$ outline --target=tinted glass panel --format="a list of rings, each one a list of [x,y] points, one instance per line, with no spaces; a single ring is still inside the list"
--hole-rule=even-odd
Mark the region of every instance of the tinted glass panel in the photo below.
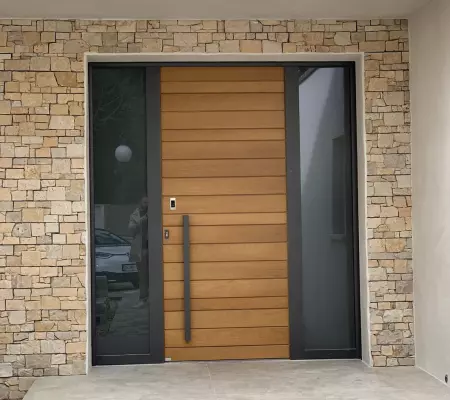
[[[304,332],[305,350],[340,350],[355,349],[354,300],[352,245],[351,188],[350,135],[347,111],[345,68],[320,68],[307,71],[300,80],[299,89],[301,199],[302,263],[302,296]]]
[[[149,285],[148,270],[147,177],[145,77],[145,68],[95,68],[92,72],[93,161],[94,177],[93,194],[95,210],[94,222],[95,228],[95,274],[96,356],[112,355],[145,354],[150,353],[149,340],[149,310],[148,297]]]

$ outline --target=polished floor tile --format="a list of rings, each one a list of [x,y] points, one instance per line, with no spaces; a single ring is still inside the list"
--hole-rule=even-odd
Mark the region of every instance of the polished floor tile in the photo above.
[[[28,400],[167,400],[450,400],[450,389],[423,372],[413,367],[379,368],[369,368],[358,361],[227,361],[223,362],[171,363],[157,365],[95,367],[88,376],[58,377],[39,378],[24,399]]]

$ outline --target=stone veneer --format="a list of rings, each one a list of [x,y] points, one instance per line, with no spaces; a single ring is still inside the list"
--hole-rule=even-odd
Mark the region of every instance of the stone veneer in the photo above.
[[[375,366],[410,365],[414,363],[411,251],[411,209],[408,35],[407,20],[376,20],[351,21],[315,20],[164,21],[0,20],[0,264],[0,398],[21,398],[37,376],[84,374],[86,342],[85,231],[86,205],[84,194],[84,53],[152,52],[265,53],[324,52],[366,52],[365,86],[368,212],[367,228],[368,233],[372,355]]]

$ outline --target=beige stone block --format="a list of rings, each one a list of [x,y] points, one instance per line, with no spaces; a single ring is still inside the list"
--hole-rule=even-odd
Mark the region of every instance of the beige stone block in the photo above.
[[[261,53],[262,51],[262,44],[261,40],[241,40],[240,43],[240,51],[243,53]]]
[[[42,222],[44,219],[44,211],[43,209],[33,208],[26,208],[22,210],[22,221],[25,222]]]
[[[70,215],[72,212],[72,203],[68,201],[52,201],[51,204],[51,214],[58,215]]]
[[[42,94],[38,93],[23,93],[21,97],[22,105],[25,107],[34,107],[41,106],[42,104]]]
[[[401,252],[405,249],[406,245],[406,240],[404,239],[386,239],[386,251],[389,252],[395,253],[397,252]]]
[[[3,126],[10,125],[12,124],[12,116],[10,115],[0,115],[0,128],[3,124]]]
[[[5,47],[7,44],[7,32],[0,32],[0,45],[1,47]]]
[[[43,340],[40,342],[41,346],[41,353],[43,354],[56,353],[56,354],[61,353],[65,353],[66,351],[66,345],[64,341],[62,340],[57,340],[53,339],[51,340]]]
[[[77,74],[73,72],[55,72],[55,76],[58,84],[59,86],[68,87],[77,87],[78,85],[77,78]]]
[[[392,134],[381,134],[379,135],[378,136],[378,147],[383,148],[392,148],[393,146],[393,142],[394,138]]]
[[[69,113],[69,108],[67,104],[51,104],[50,109],[50,114],[53,115],[68,115]]]
[[[41,32],[41,42],[44,43],[48,43],[55,42],[56,38],[55,37],[55,33],[53,32]]]
[[[234,53],[239,52],[239,40],[224,40],[219,42],[219,51],[223,53]]]
[[[404,125],[405,122],[404,113],[400,112],[394,112],[392,113],[384,113],[384,122],[386,126],[395,126]]]
[[[384,41],[367,41],[365,42],[360,42],[359,45],[359,50],[363,52],[384,52],[386,49],[386,42]]]
[[[13,343],[13,334],[11,333],[1,333],[0,331],[0,344],[6,344]]]
[[[176,46],[185,47],[189,47],[196,46],[198,43],[197,37],[197,33],[174,33],[174,45]]]
[[[5,157],[3,158],[9,157],[13,158],[15,155],[14,144],[12,143],[0,143],[0,157]]]
[[[102,37],[102,33],[96,32],[89,32],[85,33],[82,33],[82,39],[90,45],[93,46],[102,46],[103,44]]]
[[[20,325],[26,323],[26,312],[24,311],[9,311],[8,314],[8,320],[9,324],[14,325]]]
[[[80,255],[79,246],[80,245],[64,245],[62,246],[63,250],[63,258],[68,259],[78,259]]]
[[[379,356],[375,355],[374,357],[373,355],[373,366],[376,367],[385,367],[387,362],[387,358],[384,356]]]
[[[66,200],[65,195],[66,197],[66,188],[64,187],[49,187],[47,190],[47,200]],[[67,160],[62,160],[65,161]]]
[[[6,100],[2,100],[1,102],[0,100],[0,114],[10,114],[11,112],[11,101]]]
[[[163,43],[161,39],[143,39],[142,52],[161,52],[162,50]]]
[[[395,207],[389,206],[385,206],[387,207],[381,207],[381,217],[397,217],[398,215],[398,209]]]
[[[83,158],[84,156],[84,146],[81,144],[69,144],[67,147],[67,157],[72,158]]]
[[[392,183],[388,182],[374,182],[374,192],[375,196],[392,196]]]
[[[400,188],[410,188],[411,186],[411,176],[409,175],[397,175],[396,177],[397,183],[397,187]]]
[[[65,364],[66,362],[66,355],[64,354],[53,354],[51,360],[51,364],[54,365],[58,365]]]
[[[66,54],[77,54],[87,52],[89,49],[89,44],[84,41],[84,40],[79,39],[77,40],[69,40],[64,43],[64,47],[63,52]]]
[[[383,97],[385,101],[386,105],[404,105],[405,103],[405,92],[401,91],[396,91],[398,92],[393,91],[395,92],[387,92],[383,94]]]
[[[307,32],[302,34],[303,38],[303,41],[308,45],[322,45],[324,42],[324,33],[322,32]]]
[[[11,190],[8,188],[0,188],[0,201],[11,201]]]
[[[212,33],[198,33],[198,43],[211,43],[212,41]]]
[[[5,60],[5,70],[18,71],[26,71],[30,69],[30,60],[24,59],[26,60]]]
[[[40,369],[45,368],[49,368],[51,365],[51,356],[50,354],[46,355],[36,354],[25,355],[25,362],[26,368],[38,368]]]
[[[250,32],[250,24],[248,20],[226,20],[225,23],[225,32]]]
[[[78,293],[78,289],[76,288],[54,288],[53,291],[53,295],[57,297],[72,297],[76,298]]]
[[[282,43],[278,42],[271,41],[267,40],[263,40],[262,43],[263,53],[281,53],[282,51]]]
[[[33,223],[32,222],[31,227],[32,236],[44,236],[45,234],[45,224],[43,223]]]
[[[387,91],[388,89],[388,83],[387,78],[371,78],[369,81],[368,90],[371,91]]]
[[[22,265],[25,266],[39,266],[41,263],[41,255],[39,251],[23,251],[22,254]]]
[[[386,239],[369,239],[368,242],[369,252],[378,253],[386,251],[385,240]]]
[[[335,36],[334,37],[334,43],[339,46],[345,46],[350,45],[352,44],[350,32],[336,32]]]
[[[71,301],[61,301],[61,309],[64,310],[84,310],[86,307],[86,303],[83,301],[77,301],[73,300]]]
[[[204,30],[208,30],[217,31],[217,21],[215,20],[206,20],[202,21],[203,28]]]
[[[67,343],[66,348],[66,353],[69,354],[84,354],[86,351],[86,343],[84,342],[76,342],[74,343]]]
[[[61,303],[59,299],[59,298],[54,297],[50,296],[42,296],[41,301],[43,311],[44,310],[57,310],[61,308]]]
[[[51,70],[54,71],[70,71],[71,69],[71,64],[69,58],[65,57],[51,57]]]
[[[50,120],[49,129],[62,129],[60,130],[69,129],[74,129],[75,127],[75,120],[73,116],[51,116]]]
[[[18,181],[18,189],[21,190],[40,190],[41,188],[41,181],[36,179],[22,179]]]
[[[32,59],[31,57],[30,68],[31,70],[40,71],[46,71],[50,70],[50,58],[48,57],[33,57]]]
[[[38,32],[23,32],[22,34],[23,44],[26,46],[32,46],[38,44],[40,41],[40,33]]]

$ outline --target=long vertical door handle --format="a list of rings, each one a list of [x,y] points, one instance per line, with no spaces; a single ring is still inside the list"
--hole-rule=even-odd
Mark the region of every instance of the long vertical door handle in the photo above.
[[[189,223],[189,215],[183,215],[183,249],[184,271],[184,320],[185,338],[185,342],[188,343],[191,341],[191,309],[190,276],[190,246]]]

